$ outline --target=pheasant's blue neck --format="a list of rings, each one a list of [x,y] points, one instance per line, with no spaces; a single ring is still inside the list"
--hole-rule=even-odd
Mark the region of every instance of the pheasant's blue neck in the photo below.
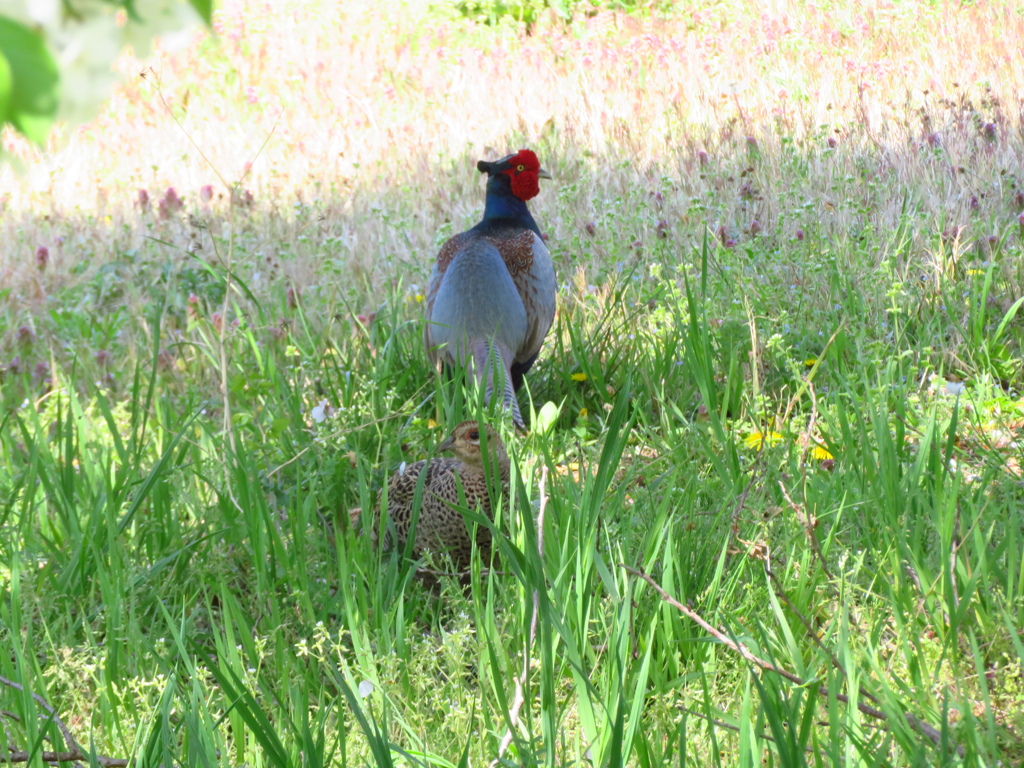
[[[511,224],[527,228],[540,235],[540,231],[527,207],[526,203],[513,195],[509,178],[504,173],[489,178],[486,192],[485,207],[483,218],[480,224],[484,226],[507,225]]]

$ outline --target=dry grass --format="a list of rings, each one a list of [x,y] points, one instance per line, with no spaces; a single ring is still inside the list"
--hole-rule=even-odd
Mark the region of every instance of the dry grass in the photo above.
[[[39,243],[57,250],[42,292],[50,294],[77,256],[72,244],[79,235],[109,250],[135,244],[148,219],[134,204],[139,187],[155,198],[172,185],[195,212],[202,186],[243,179],[260,208],[288,217],[293,202],[319,200],[326,218],[318,229],[337,235],[358,228],[347,256],[369,271],[380,256],[372,244],[388,242],[383,218],[367,215],[403,193],[418,220],[407,255],[423,260],[440,218],[462,222],[478,205],[479,189],[467,160],[521,143],[541,144],[564,181],[584,181],[564,203],[585,214],[591,201],[666,174],[678,182],[677,211],[708,185],[699,175],[701,151],[721,173],[714,182],[721,210],[707,223],[740,229],[755,217],[762,229],[797,227],[782,221],[792,200],[837,206],[837,231],[857,221],[892,227],[906,190],[934,221],[966,223],[973,194],[995,230],[1011,221],[1012,177],[1022,165],[1021,116],[1024,64],[1013,44],[1024,36],[1024,16],[1008,1],[971,8],[947,1],[929,9],[914,3],[814,4],[791,0],[756,6],[710,3],[664,21],[601,13],[566,30],[547,17],[527,37],[511,29],[468,28],[463,20],[429,13],[426,4],[225,2],[216,18],[219,45],[200,32],[186,51],[159,55],[145,67],[127,56],[118,64],[127,81],[91,126],[57,131],[46,151],[36,151],[8,132],[3,146],[24,167],[21,174],[7,166],[0,177],[6,220],[2,280],[24,292],[36,272],[32,254]],[[755,141],[760,161],[743,183],[733,177]],[[793,175],[786,146],[802,158],[803,174]],[[556,205],[550,194],[539,202],[542,213]],[[683,221],[692,230],[704,223],[699,215]]]
[[[547,15],[527,34],[512,24],[486,28],[422,3],[224,3],[215,18],[216,40],[197,30],[189,47],[140,64],[128,54],[117,63],[126,81],[90,126],[58,129],[44,152],[6,131],[3,144],[14,162],[0,169],[4,247],[0,266],[0,361],[16,361],[22,369],[70,362],[74,355],[147,355],[153,344],[144,312],[156,274],[190,266],[188,253],[231,266],[259,299],[278,306],[261,332],[272,335],[296,294],[322,323],[379,308],[396,286],[409,301],[403,316],[417,318],[416,301],[438,242],[477,218],[482,191],[474,160],[526,144],[536,147],[557,178],[533,204],[539,221],[549,231],[567,296],[591,295],[609,272],[652,262],[685,263],[708,230],[737,253],[736,289],[784,311],[766,287],[802,288],[801,311],[813,316],[832,312],[842,298],[810,273],[815,261],[837,259],[877,323],[887,310],[912,314],[918,301],[937,301],[957,261],[977,267],[997,249],[1019,254],[1024,206],[1024,65],[1012,45],[1024,37],[1024,14],[1009,1],[971,7],[870,2],[857,8],[792,1],[771,4],[709,3],[664,19],[602,12],[566,27]],[[51,337],[58,307],[96,317],[120,317],[103,338]],[[1001,260],[999,313],[1012,306],[1024,277],[1013,259]],[[173,311],[162,328],[160,346],[198,337]],[[972,351],[953,327],[940,357],[955,369]],[[876,280],[881,271],[910,283],[926,277],[933,289],[927,296]],[[223,308],[201,294],[194,314],[209,316]],[[26,333],[47,342],[26,353]],[[757,263],[744,271],[741,252]]]

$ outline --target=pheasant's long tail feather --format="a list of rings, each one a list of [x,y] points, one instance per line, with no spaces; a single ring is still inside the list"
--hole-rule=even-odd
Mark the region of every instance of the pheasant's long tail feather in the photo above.
[[[481,341],[473,345],[473,357],[475,376],[485,387],[484,397],[486,403],[490,403],[495,390],[498,377],[501,378],[503,394],[502,398],[504,406],[510,409],[514,425],[525,432],[526,427],[521,414],[513,386],[513,378],[511,370],[512,353],[496,343],[488,341]]]

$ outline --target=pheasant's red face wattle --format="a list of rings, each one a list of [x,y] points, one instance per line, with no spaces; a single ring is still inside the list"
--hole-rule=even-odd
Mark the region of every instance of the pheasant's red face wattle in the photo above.
[[[533,198],[539,193],[539,177],[540,163],[535,153],[528,149],[522,149],[508,161],[511,168],[502,172],[510,176],[512,191],[515,196],[524,202]]]

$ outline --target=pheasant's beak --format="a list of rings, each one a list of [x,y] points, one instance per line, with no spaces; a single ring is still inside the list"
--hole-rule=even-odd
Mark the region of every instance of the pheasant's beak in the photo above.
[[[436,450],[440,453],[454,449],[455,441],[453,437],[449,436],[449,437],[439,444]]]
[[[550,173],[542,168],[538,170],[538,176],[539,178],[551,180],[553,178]]]

